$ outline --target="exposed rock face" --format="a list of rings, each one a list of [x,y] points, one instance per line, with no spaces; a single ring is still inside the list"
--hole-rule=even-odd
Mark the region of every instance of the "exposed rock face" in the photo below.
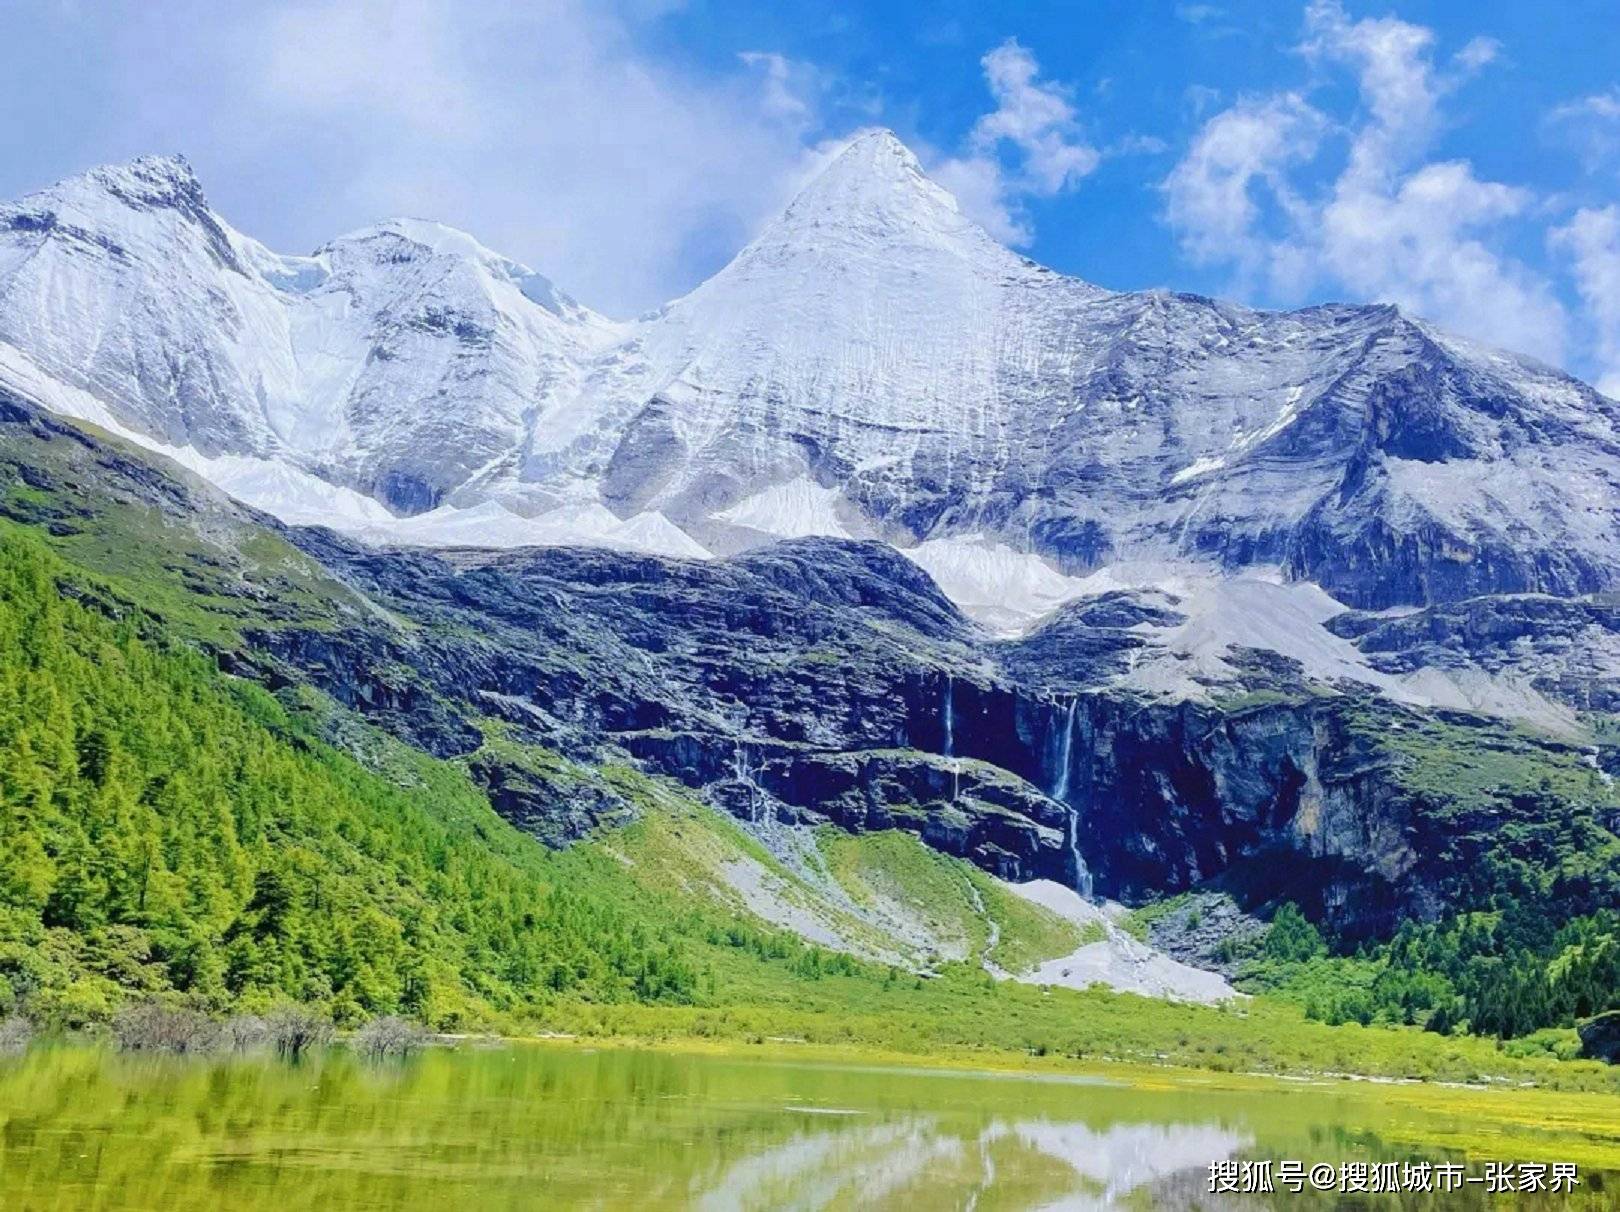
[[[1061,643],[1042,633],[1016,643],[986,641],[884,546],[806,539],[726,562],[698,565],[574,550],[457,557],[369,550],[310,531],[297,540],[370,598],[427,625],[427,635],[392,651],[384,663],[415,670],[438,703],[465,705],[578,755],[616,749],[707,794],[741,817],[833,822],[854,830],[899,826],[1011,878],[1046,877],[1126,900],[1228,878],[1255,899],[1290,898],[1349,931],[1381,929],[1402,912],[1434,913],[1455,887],[1455,848],[1402,781],[1402,761],[1376,739],[1410,712],[1365,691],[1266,693],[1213,703],[1157,699],[1087,685],[1092,659],[1075,664],[1072,683],[1040,659]],[[308,664],[295,631],[264,642],[348,702],[369,705],[349,684],[342,660]],[[1053,622],[1061,636],[1089,623],[1102,633],[1136,616],[1136,606],[1117,600]],[[1259,660],[1256,675],[1267,687],[1288,686],[1287,670]],[[368,653],[353,665],[357,683],[379,659]]]
[[[1352,640],[1377,668],[1400,675],[1433,669],[1518,678],[1544,694],[1580,710],[1612,711],[1620,706],[1620,605],[1608,598],[1564,599],[1536,594],[1478,597],[1391,617],[1348,612],[1328,622],[1329,630]]]
[[[1580,1024],[1578,1029],[1582,1046],[1582,1055],[1587,1058],[1604,1061],[1611,1064],[1620,1064],[1620,1011],[1611,1011]]]
[[[1118,593],[1075,604],[1022,641],[993,640],[967,621],[916,567],[885,544],[805,538],[718,562],[676,561],[586,549],[442,552],[374,549],[328,531],[278,529],[192,479],[180,478],[0,393],[0,513],[69,538],[152,512],[162,520],[164,575],[192,588],[208,612],[241,621],[240,640],[213,640],[231,670],[275,684],[310,683],[433,754],[463,759],[503,813],[554,845],[628,810],[609,787],[576,771],[537,767],[522,751],[526,741],[587,765],[606,757],[632,761],[691,786],[745,820],[829,821],[850,829],[904,828],[1011,879],[1044,878],[1127,901],[1216,881],[1247,902],[1289,898],[1350,934],[1383,929],[1402,913],[1432,914],[1457,895],[1505,810],[1531,829],[1566,813],[1558,797],[1482,795],[1473,805],[1442,804],[1411,773],[1415,750],[1388,743],[1430,727],[1480,736],[1486,749],[1599,781],[1577,747],[1514,732],[1478,718],[1402,707],[1364,686],[1306,681],[1297,664],[1268,652],[1231,653],[1239,679],[1202,701],[1122,689],[1109,679],[1141,647],[1143,627],[1175,622],[1175,606]],[[1433,612],[1428,620],[1352,617],[1335,626],[1374,652],[1403,650],[1406,635],[1449,637],[1452,625]],[[1590,605],[1569,624],[1602,629],[1602,609]],[[492,723],[514,746],[488,745]]]

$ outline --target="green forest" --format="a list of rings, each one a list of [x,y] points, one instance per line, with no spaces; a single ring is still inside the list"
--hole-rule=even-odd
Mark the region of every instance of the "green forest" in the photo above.
[[[139,638],[136,620],[113,621],[58,592],[62,566],[41,546],[13,532],[0,542],[0,999],[32,995],[37,1007],[70,1024],[105,1015],[124,991],[182,993],[213,1008],[286,998],[330,1004],[339,1018],[396,1010],[448,1025],[484,1010],[518,1007],[544,990],[595,998],[686,999],[696,986],[694,965],[664,933],[557,885],[540,848],[507,827],[456,769],[423,758],[397,779],[385,779],[311,736],[292,709],[255,684],[224,677],[202,655],[180,648],[167,652]]]
[[[1548,1028],[1568,1028],[1581,1019],[1620,1007],[1620,915],[1609,908],[1571,918],[1561,917],[1553,906],[1504,898],[1496,908],[1450,916],[1438,923],[1403,922],[1391,940],[1333,956],[1321,933],[1291,903],[1280,907],[1257,953],[1243,969],[1240,987],[1287,998],[1303,1006],[1309,1017],[1335,1025],[1349,1022],[1415,1025],[1444,1035],[1460,1031],[1510,1040]]]

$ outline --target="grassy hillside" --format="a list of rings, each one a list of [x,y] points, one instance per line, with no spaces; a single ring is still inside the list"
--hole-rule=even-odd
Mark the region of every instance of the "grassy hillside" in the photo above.
[[[1296,1007],[1259,1000],[1219,1010],[994,982],[977,964],[989,942],[978,905],[996,921],[1001,962],[1039,958],[1073,944],[1060,925],[1007,900],[982,875],[899,834],[826,839],[823,871],[854,905],[879,898],[940,919],[939,937],[961,936],[962,959],[939,958],[931,978],[812,945],[756,916],[736,893],[736,865],[752,862],[776,879],[780,902],[816,900],[814,881],[783,867],[729,821],[626,768],[599,772],[642,809],[636,822],[563,852],[549,852],[499,819],[458,764],[434,760],[357,723],[307,691],[277,697],[221,674],[191,650],[151,642],[149,620],[115,620],[58,592],[67,569],[36,541],[11,531],[0,540],[0,999],[65,1024],[101,1019],[130,996],[168,996],[219,1010],[291,998],[323,1003],[341,1019],[401,1009],[443,1026],[474,1025],[658,1038],[799,1039],[939,1057],[1033,1056],[1162,1060],[1225,1069],[1337,1070],[1467,1078],[1495,1072],[1563,1085],[1615,1088],[1616,1074],[1599,1066],[1514,1058],[1487,1043],[1402,1029],[1310,1023]]]
[[[68,1023],[103,1017],[128,993],[183,995],[213,1009],[285,998],[328,1003],[341,1018],[402,1010],[443,1026],[522,1017],[560,1000],[692,1003],[767,991],[859,967],[845,955],[813,946],[757,917],[726,879],[726,864],[750,863],[782,889],[777,901],[811,904],[819,898],[738,829],[675,791],[623,767],[591,772],[591,781],[644,808],[640,821],[595,844],[556,854],[499,818],[461,764],[435,760],[369,728],[310,690],[288,690],[279,699],[252,683],[226,677],[189,647],[154,642],[152,618],[113,619],[61,592],[86,583],[30,536],[0,527],[0,976],[0,999],[30,998],[35,1010]],[[944,878],[963,902],[978,875],[953,862]],[[907,837],[913,865],[946,864]],[[875,951],[879,933],[852,915],[847,934],[865,929]],[[566,781],[568,764],[552,756],[551,767]]]

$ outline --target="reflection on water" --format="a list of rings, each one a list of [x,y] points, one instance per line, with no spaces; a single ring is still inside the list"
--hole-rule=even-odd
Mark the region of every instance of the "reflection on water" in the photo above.
[[[1210,1161],[1231,1157],[1254,1144],[1250,1137],[1217,1126],[1197,1124],[1125,1124],[1099,1130],[1082,1123],[1043,1120],[995,1121],[970,1136],[953,1130],[935,1116],[800,1136],[736,1163],[696,1203],[708,1212],[753,1208],[883,1205],[919,1184],[928,1185],[928,1172],[943,1169],[973,1177],[967,1206],[998,1190],[998,1180],[1008,1173],[1025,1176],[1047,1168],[1035,1163],[1051,1159],[1068,1172],[1052,1171],[1054,1187],[1064,1187],[1055,1206],[1075,1210],[1118,1207],[1130,1194],[1180,1170],[1206,1175]]]
[[[234,1212],[422,1208],[444,1211],[548,1207],[752,1209],[805,1208],[1219,1208],[1206,1192],[1210,1163],[1224,1158],[1403,1161],[1415,1152],[1385,1139],[1392,1120],[1369,1092],[1300,1086],[1235,1093],[1166,1082],[1153,1089],[1100,1081],[1044,1080],[630,1051],[518,1046],[501,1050],[435,1051],[401,1064],[372,1065],[341,1052],[295,1067],[268,1059],[204,1060],[123,1057],[88,1048],[52,1048],[0,1063],[0,1207],[32,1209],[230,1209]],[[1473,1193],[1405,1207],[1505,1207]]]

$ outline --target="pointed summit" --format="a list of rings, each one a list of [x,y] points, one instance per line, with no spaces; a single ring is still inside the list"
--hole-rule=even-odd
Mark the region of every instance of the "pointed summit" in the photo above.
[[[525,296],[560,319],[596,325],[608,324],[607,320],[559,289],[550,279],[521,263],[491,249],[466,232],[436,221],[407,217],[397,217],[346,233],[317,250],[316,259],[325,259],[339,272],[352,272],[357,263],[387,269],[427,259],[443,259],[479,270],[492,281],[511,283]]]
[[[167,207],[193,214],[207,212],[208,204],[200,183],[187,159],[180,155],[146,155],[126,162],[103,165],[62,181],[43,192],[47,195],[88,203],[96,197],[110,197],[133,209]]]
[[[63,179],[0,208],[6,210],[63,211],[88,218],[106,210],[112,203],[139,210],[162,206],[207,210],[207,204],[200,185],[187,159],[177,156],[142,156],[126,162],[101,165]]]
[[[928,178],[915,154],[891,131],[881,129],[863,133],[851,141],[799,193],[776,225],[796,230],[834,228],[869,238],[904,236],[916,232],[984,234],[962,215],[955,197]]]
[[[181,155],[146,156],[121,163],[103,165],[65,179],[0,209],[0,217],[13,214],[12,226],[26,226],[43,239],[55,233],[76,241],[88,240],[102,255],[113,249],[142,249],[156,261],[179,257],[178,246],[190,243],[206,247],[208,256],[236,272],[246,272],[239,255],[244,241],[215,215],[189,162]]]

